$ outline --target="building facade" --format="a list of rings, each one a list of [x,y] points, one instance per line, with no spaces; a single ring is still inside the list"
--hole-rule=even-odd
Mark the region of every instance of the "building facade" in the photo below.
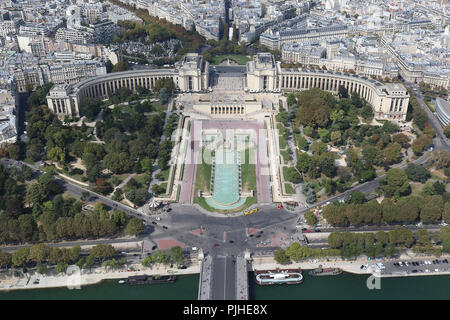
[[[319,88],[337,95],[341,86],[345,88],[349,94],[357,93],[371,105],[376,119],[399,121],[405,121],[409,99],[409,95],[405,87],[401,84],[395,83],[383,84],[373,79],[352,74],[319,70],[283,69],[280,62],[276,62],[273,56],[269,53],[259,53],[253,56],[253,60],[247,63],[245,79],[246,89],[255,92],[269,91],[278,92],[282,90],[286,92],[306,90],[313,88]],[[209,82],[209,65],[199,54],[192,53],[184,56],[174,69],[157,69],[126,71],[94,77],[76,84],[62,87],[57,85],[50,91],[47,97],[49,108],[59,116],[79,116],[79,103],[85,97],[107,99],[109,95],[122,87],[135,91],[138,86],[146,88],[151,90],[158,79],[165,78],[172,79],[176,88],[182,92],[206,92]],[[211,114],[217,115],[246,112],[251,109],[253,113],[258,106],[253,106],[249,109],[236,106],[225,106],[225,109],[209,105]]]
[[[150,90],[153,89],[158,79],[168,78],[172,79],[176,88],[183,92],[199,92],[207,90],[209,79],[209,63],[196,53],[185,54],[180,63],[173,69],[152,69],[127,71],[108,74],[95,77],[79,82],[73,85],[58,85],[53,87],[47,96],[47,100],[49,108],[60,117],[69,116],[80,116],[79,111],[79,107],[81,100],[85,97],[106,99],[120,88],[125,87],[133,91],[138,87],[143,87]]]
[[[450,102],[438,97],[435,102],[436,110],[437,117],[443,127],[450,125]]]
[[[306,28],[290,30],[279,31],[274,33],[270,30],[265,32],[261,34],[260,39],[260,44],[265,46],[271,50],[280,50],[283,44],[290,43],[296,43],[309,42],[328,39],[337,38],[344,38],[348,36],[349,32],[347,25],[335,25],[331,26],[317,28]]]
[[[349,94],[356,93],[370,103],[373,108],[375,118],[397,121],[401,121],[405,120],[409,101],[409,95],[406,89],[402,84],[396,83],[383,84],[371,78],[363,77],[353,74],[320,70],[306,70],[298,68],[286,69],[281,68],[280,62],[275,62],[269,59],[270,54],[263,53],[255,55],[253,61],[247,63],[247,88],[251,91],[274,91],[278,90],[289,91],[296,91],[307,90],[313,88],[319,88],[337,95],[340,85],[346,88]]]

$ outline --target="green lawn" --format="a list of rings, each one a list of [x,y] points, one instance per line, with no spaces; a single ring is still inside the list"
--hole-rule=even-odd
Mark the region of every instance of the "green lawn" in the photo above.
[[[280,153],[281,154],[283,158],[284,164],[288,164],[288,163],[291,158],[290,154],[286,151],[285,150],[281,150]]]
[[[251,162],[255,162],[249,157],[250,153],[253,154],[253,149],[246,149],[245,152],[245,157],[241,157],[242,163],[241,168],[243,191],[247,192],[251,190],[255,190],[256,192],[256,165],[253,163],[249,163]]]
[[[280,135],[279,138],[279,144],[280,150],[285,149],[287,147],[287,143],[285,139],[284,140],[284,136]]]
[[[292,187],[290,183],[285,183],[285,188],[286,194],[295,194],[296,192],[296,190]]]
[[[198,190],[202,190],[204,192],[210,193],[210,189],[211,169],[212,165],[202,160],[200,164],[197,165],[197,169],[195,187],[195,196],[197,199],[198,191]],[[201,153],[199,157],[204,153],[204,148],[203,148]]]
[[[245,55],[227,54],[225,55],[218,55],[213,57],[212,60],[211,64],[213,65],[217,65],[221,63],[223,61],[229,58],[229,59],[234,61],[240,65],[244,65],[248,62],[251,61],[251,58]]]
[[[288,175],[287,171],[289,167],[288,166],[284,166],[283,169],[283,174],[284,180],[288,181],[287,180],[286,178]]]
[[[160,186],[164,188],[166,191],[167,189],[167,183],[165,182],[163,183],[161,183]],[[160,194],[165,194],[165,192],[164,192]]]
[[[159,172],[156,176],[156,178],[157,178],[161,181],[166,181],[168,180],[170,171],[170,167],[165,170]]]
[[[133,177],[133,179],[141,185],[148,187],[151,178],[149,173],[141,173],[143,174],[138,174]]]
[[[151,103],[152,105],[152,106],[156,112],[159,112],[166,111],[168,106],[167,104],[161,104],[160,101],[155,101]]]
[[[428,107],[431,112],[436,112],[434,103],[431,101],[430,102],[426,102],[427,107]]]
[[[279,142],[280,150],[283,149],[285,149],[287,147],[287,143],[286,141],[285,134],[286,136],[289,130],[286,128],[280,123],[278,123],[277,126],[279,137]]]

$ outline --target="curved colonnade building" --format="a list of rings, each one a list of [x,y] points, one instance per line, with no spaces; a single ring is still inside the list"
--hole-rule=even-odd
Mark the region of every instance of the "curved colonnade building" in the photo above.
[[[450,125],[450,101],[447,101],[439,97],[437,97],[435,101],[436,113],[438,119],[443,127]]]
[[[183,92],[199,92],[208,88],[209,76],[209,63],[196,53],[185,55],[180,63],[176,65],[174,69],[150,69],[136,70],[112,73],[91,78],[80,82],[74,85],[56,85],[52,88],[47,96],[48,105],[52,112],[62,117],[67,116],[79,116],[79,106],[82,99],[86,97],[95,98],[106,99],[122,87],[126,87],[134,92],[138,86],[152,90],[157,80],[167,78],[172,79],[177,89]]]
[[[337,95],[340,86],[344,86],[347,90],[350,96],[354,91],[370,103],[373,108],[375,118],[397,121],[405,120],[409,101],[409,95],[406,89],[402,84],[396,83],[383,84],[373,79],[352,74],[320,70],[290,69],[281,68],[281,63],[275,61],[272,55],[263,53],[254,56],[252,61],[247,64],[247,86],[249,90],[258,91],[272,91],[278,89],[285,91],[296,91],[307,90],[313,88],[319,88]]]
[[[253,56],[253,60],[247,63],[245,77],[246,89],[252,92],[297,91],[319,88],[337,95],[340,86],[344,86],[350,95],[355,92],[368,101],[373,107],[375,118],[396,121],[405,120],[409,101],[409,95],[406,89],[402,84],[394,83],[384,84],[372,79],[351,74],[319,70],[283,69],[270,53],[259,53]],[[106,99],[112,93],[122,87],[135,91],[138,86],[152,90],[158,78],[171,78],[174,82],[176,88],[182,92],[206,92],[209,84],[209,63],[196,53],[185,55],[181,62],[172,69],[153,69],[119,72],[96,77],[81,82],[75,85],[55,86],[51,89],[47,97],[48,105],[51,110],[59,116],[79,116],[79,105],[82,98],[87,97]],[[212,113],[216,109],[211,109]]]

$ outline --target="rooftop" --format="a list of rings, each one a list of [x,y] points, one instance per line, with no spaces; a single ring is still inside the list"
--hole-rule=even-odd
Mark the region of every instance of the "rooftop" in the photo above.
[[[450,117],[450,102],[443,99],[439,97],[436,98],[436,103],[438,104],[440,108],[446,115]]]

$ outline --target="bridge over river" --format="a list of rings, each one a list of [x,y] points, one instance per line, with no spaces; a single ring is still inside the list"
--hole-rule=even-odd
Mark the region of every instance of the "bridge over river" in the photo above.
[[[247,261],[243,255],[236,256],[208,256],[203,259],[201,268],[198,298],[200,300],[248,300],[248,276]]]

